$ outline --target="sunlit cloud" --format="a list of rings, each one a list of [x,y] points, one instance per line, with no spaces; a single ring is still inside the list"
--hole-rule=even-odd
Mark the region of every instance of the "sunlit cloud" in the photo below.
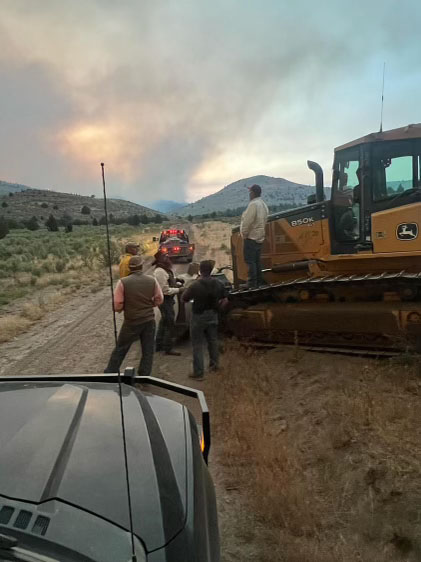
[[[89,176],[96,173],[95,165],[101,162],[105,162],[116,171],[124,181],[129,183],[135,180],[136,175],[134,150],[130,150],[130,133],[118,124],[113,125],[93,124],[78,124],[58,134],[58,142],[62,153],[72,160],[73,165],[77,167],[77,173]]]

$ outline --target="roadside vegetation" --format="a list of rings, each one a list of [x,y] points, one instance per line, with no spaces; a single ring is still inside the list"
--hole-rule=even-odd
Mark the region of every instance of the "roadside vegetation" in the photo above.
[[[417,364],[396,365],[393,361],[377,361],[307,353],[275,350],[264,353],[247,351],[234,345],[229,347],[224,356],[221,372],[208,380],[206,391],[212,410],[214,445],[218,462],[224,466],[224,488],[238,504],[239,515],[234,530],[245,543],[262,542],[261,547],[253,559],[257,561],[302,562],[413,562],[421,560],[421,446],[419,441],[421,380]]]
[[[108,258],[105,235],[105,227],[74,226],[71,232],[62,230],[14,230],[9,232],[8,236],[0,240],[0,342],[8,341],[29,328],[32,323],[42,318],[47,311],[61,303],[79,290],[89,290],[94,292],[106,285]],[[127,240],[136,240],[140,245],[144,254],[150,254],[155,247],[151,238],[160,230],[160,225],[150,225],[147,229],[125,225],[111,225],[111,261],[114,266],[119,262]]]

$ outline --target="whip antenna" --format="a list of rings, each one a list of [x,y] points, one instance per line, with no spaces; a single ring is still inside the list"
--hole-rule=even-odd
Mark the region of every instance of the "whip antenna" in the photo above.
[[[124,411],[123,406],[122,387],[120,369],[118,369],[118,380],[120,408],[123,441],[124,459],[128,507],[132,554],[132,562],[137,562],[137,557],[135,551],[132,508],[128,462],[125,424]],[[111,250],[107,204],[104,163],[101,163],[102,179],[104,203],[104,207],[107,245],[108,264],[110,283],[114,333],[115,344],[117,345],[117,331],[115,307],[112,269],[111,256]]]
[[[385,73],[385,68],[386,64],[384,61],[383,71],[382,90],[381,103],[381,107],[380,126],[380,134],[383,130],[383,115],[384,97],[384,93]]]
[[[104,163],[101,163],[102,177],[103,190],[104,206],[105,220],[106,232],[107,248],[108,264],[110,284],[111,293],[111,297],[113,316],[113,320],[114,334],[115,344],[117,344],[117,331],[116,318],[114,296],[113,277],[112,273],[111,252],[111,247],[109,230],[109,226],[107,204],[106,190],[105,179]]]

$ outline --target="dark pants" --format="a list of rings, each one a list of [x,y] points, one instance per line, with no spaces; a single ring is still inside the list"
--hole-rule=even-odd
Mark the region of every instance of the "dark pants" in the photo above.
[[[155,320],[136,325],[129,325],[124,321],[118,336],[117,344],[112,353],[108,364],[104,372],[107,373],[113,373],[118,371],[120,366],[131,346],[137,339],[140,339],[142,356],[140,362],[138,372],[140,376],[150,376],[153,364],[155,328]]]
[[[204,375],[204,352],[203,348],[206,339],[208,349],[210,362],[208,366],[212,369],[217,369],[219,364],[218,324],[218,312],[211,310],[207,310],[200,314],[193,313],[191,318],[190,331],[193,354],[193,376],[200,377]]]
[[[174,296],[164,296],[164,302],[159,307],[161,313],[161,317],[158,328],[156,339],[156,347],[157,351],[171,351],[173,344],[173,340],[175,329]]]
[[[243,251],[244,255],[244,260],[248,267],[248,286],[251,288],[255,288],[263,284],[262,267],[260,258],[262,246],[263,244],[251,239],[245,239]]]

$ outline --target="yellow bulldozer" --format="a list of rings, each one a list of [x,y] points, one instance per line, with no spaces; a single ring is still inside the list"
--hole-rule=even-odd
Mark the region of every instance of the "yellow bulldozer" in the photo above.
[[[227,319],[228,330],[238,337],[267,342],[297,343],[305,347],[332,349],[365,350],[375,352],[406,349],[421,350],[421,238],[419,230],[421,223],[421,123],[387,131],[371,134],[335,148],[330,201],[325,199],[322,168],[316,163],[308,160],[308,167],[315,172],[316,193],[308,198],[309,205],[271,215],[268,220],[262,255],[263,273],[267,286],[242,291],[241,286],[247,279],[247,268],[243,256],[243,243],[238,227],[233,229],[231,244],[235,287],[230,296],[231,310]]]

